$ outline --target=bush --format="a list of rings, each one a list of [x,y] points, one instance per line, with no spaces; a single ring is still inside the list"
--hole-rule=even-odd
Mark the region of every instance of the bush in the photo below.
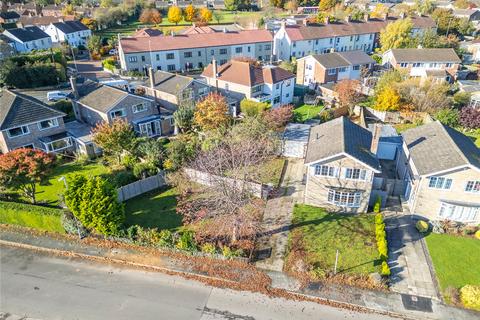
[[[133,175],[138,179],[142,179],[147,177],[152,176],[158,173],[158,169],[156,167],[149,163],[136,163],[133,167]]]
[[[429,230],[429,226],[428,222],[421,220],[419,220],[416,224],[416,229],[421,233],[425,233]]]
[[[34,205],[19,203],[0,201],[0,223],[11,224],[33,228],[45,231],[64,233],[65,231],[61,221],[62,210],[60,209],[45,207]]]
[[[465,307],[470,308],[477,310],[480,310],[480,286],[476,285],[466,285],[460,289],[460,297],[461,301]]]
[[[176,248],[181,250],[190,251],[192,252],[197,250],[196,245],[194,239],[194,233],[191,231],[186,231],[181,234],[181,235],[176,244]]]
[[[375,215],[375,233],[377,244],[379,254],[379,258],[383,260],[384,262],[387,260],[388,256],[388,244],[386,239],[386,235],[384,219],[382,214],[379,213]],[[377,201],[378,203],[378,198]]]
[[[374,206],[374,210],[372,210],[376,213],[380,213],[381,209],[381,206],[382,200],[380,196],[378,196],[376,200]]]
[[[159,234],[159,236],[158,245],[162,247],[172,247],[173,245],[174,240],[173,233],[169,230],[161,230]]]
[[[384,224],[384,219],[382,214],[378,213],[375,216],[375,223],[376,225],[380,225]]]
[[[241,112],[247,116],[255,116],[260,114],[267,110],[269,106],[269,104],[260,102],[256,102],[251,100],[245,99],[244,99],[240,102],[240,106]]]
[[[388,258],[388,247],[387,242],[384,238],[383,240],[377,241],[377,243],[379,254],[379,258],[385,262]]]
[[[479,240],[480,240],[480,230],[478,230],[475,234],[475,238]]]
[[[389,267],[387,262],[385,261],[383,261],[381,267],[381,275],[387,277],[391,275],[391,271]]]
[[[115,174],[113,180],[113,184],[118,187],[124,186],[131,183],[136,181],[137,180],[132,172],[128,171],[119,171],[119,172]]]
[[[151,229],[149,228],[143,228],[139,226],[138,226],[137,230],[136,241],[137,242],[143,245],[152,246],[154,246],[158,244],[160,239],[160,236],[156,228]]]
[[[320,121],[323,122],[321,123],[327,122],[333,119],[334,118],[334,114],[333,110],[329,109],[323,109],[319,114]]]
[[[233,257],[233,252],[230,247],[226,246],[223,246],[222,249],[222,254],[225,258],[229,259]]]
[[[112,72],[115,70],[116,66],[116,62],[114,58],[108,58],[102,61],[102,66],[106,69]]]
[[[206,243],[202,245],[201,250],[203,252],[209,254],[214,254],[216,253],[216,249],[215,245],[214,245],[210,243]]]
[[[458,110],[456,109],[450,108],[446,108],[440,110],[436,112],[435,117],[438,120],[443,124],[451,127],[455,127],[458,126],[459,122],[459,118],[460,114]]]

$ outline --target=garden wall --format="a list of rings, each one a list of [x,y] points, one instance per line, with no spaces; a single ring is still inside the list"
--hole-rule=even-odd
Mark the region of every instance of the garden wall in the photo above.
[[[376,110],[372,108],[366,107],[367,112],[374,116],[383,122],[388,123],[401,123],[401,117],[399,112],[381,111]]]
[[[162,171],[156,175],[140,180],[134,182],[121,187],[117,189],[118,196],[118,200],[121,202],[128,200],[142,194],[161,187],[166,185],[165,179],[165,175],[163,171]]]
[[[61,222],[62,209],[60,209],[40,206],[13,202],[0,201],[0,223],[5,224],[11,224],[33,228],[45,231],[58,232],[63,233],[65,232]]]

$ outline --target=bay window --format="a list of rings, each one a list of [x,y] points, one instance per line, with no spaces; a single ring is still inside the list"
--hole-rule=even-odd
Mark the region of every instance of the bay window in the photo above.
[[[361,196],[361,192],[351,191],[342,191],[334,189],[329,189],[328,194],[328,202],[335,205],[343,207],[350,207],[354,208],[360,206]]]
[[[455,221],[468,222],[476,221],[477,217],[479,213],[480,209],[479,207],[471,206],[464,206],[456,204],[451,204],[442,202],[439,213],[439,217],[443,219],[451,220]]]

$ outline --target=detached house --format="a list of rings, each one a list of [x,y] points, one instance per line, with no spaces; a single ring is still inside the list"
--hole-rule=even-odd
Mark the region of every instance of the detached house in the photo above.
[[[350,51],[348,52],[337,52],[318,55],[310,55],[297,60],[297,84],[308,86],[314,86],[317,84],[322,84],[335,82],[347,79],[357,80],[360,79],[362,71],[369,71],[373,68],[375,61],[363,51]]]
[[[3,11],[5,12],[0,12],[0,23],[1,25],[16,24],[19,19],[20,19],[20,15],[17,12],[13,11]]]
[[[439,80],[444,80],[448,82],[453,82],[456,78],[461,60],[452,48],[439,48],[411,49],[407,48],[405,49],[390,49],[383,54],[382,61],[383,66],[394,68],[394,69],[407,72],[412,77],[431,78]]]
[[[398,176],[406,182],[405,198],[412,214],[423,216],[432,220],[451,220],[475,224],[480,223],[480,151],[475,145],[470,138],[451,128],[437,121],[404,131],[403,135],[403,151],[398,158],[397,169]]]
[[[244,61],[232,60],[218,67],[215,59],[205,69],[202,76],[210,86],[223,90],[227,93],[232,92],[236,93],[247,99],[253,100],[259,102],[265,102],[274,107],[292,103],[293,99],[295,80],[295,75],[288,71],[278,67],[269,65],[265,66],[261,66]]]
[[[89,37],[91,36],[91,30],[79,21],[74,20],[72,21],[68,21],[56,22],[52,23],[47,27],[45,28],[45,32],[49,35],[54,43],[63,42],[67,42],[70,46],[77,47],[81,45],[85,46]]]
[[[304,202],[307,204],[324,207],[332,211],[338,211],[354,213],[367,211],[372,190],[374,175],[380,173],[380,164],[375,154],[370,151],[372,144],[372,133],[366,129],[354,123],[346,117],[341,117],[313,127],[310,132],[305,159],[305,164],[307,168],[307,177]]]
[[[73,85],[73,93],[75,97],[73,104],[75,115],[78,121],[94,126],[101,122],[111,123],[116,119],[123,119],[131,123],[135,131],[142,135],[150,137],[158,137],[172,132],[173,121],[172,116],[166,116],[161,115],[153,99],[146,97],[133,94],[117,88],[92,82],[88,82],[77,89],[76,84],[72,81]]]
[[[48,49],[52,47],[52,41],[49,35],[47,34],[38,27],[34,26],[29,27],[9,29],[4,31],[2,34],[12,40],[12,44],[16,51],[22,53],[29,52],[33,50],[43,50]]]
[[[65,114],[51,108],[47,105],[29,96],[3,88],[0,92],[0,152],[6,153],[12,150],[23,147],[41,149],[47,152],[61,152],[74,147],[74,143],[72,139],[66,131],[63,119]]]

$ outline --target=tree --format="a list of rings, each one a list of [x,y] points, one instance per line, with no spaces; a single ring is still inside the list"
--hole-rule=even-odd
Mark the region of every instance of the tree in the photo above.
[[[405,19],[399,19],[396,21],[387,25],[385,29],[381,30],[380,35],[380,39],[381,51],[384,52],[390,49],[397,48],[404,48],[408,47],[411,43],[411,31],[413,27],[412,21],[409,17]]]
[[[416,10],[421,14],[424,15],[431,14],[434,8],[433,2],[430,0],[426,0],[420,1],[422,0],[417,0],[415,6]]]
[[[182,11],[179,7],[175,6],[171,6],[168,11],[167,18],[170,23],[175,23],[177,26],[182,19]]]
[[[195,109],[193,105],[189,105],[181,104],[175,112],[174,111],[173,117],[176,125],[182,133],[188,132],[188,131],[192,130],[194,117]]]
[[[237,0],[224,0],[224,3],[226,10],[230,11],[234,11],[238,9],[238,4]]]
[[[164,168],[168,170],[172,170],[174,171],[179,169],[186,163],[192,160],[196,155],[198,151],[199,144],[197,135],[191,134],[181,134],[177,135],[176,139],[172,140],[167,150],[167,159],[164,163]]]
[[[219,12],[216,10],[213,13],[213,17],[217,23],[218,24],[220,24],[221,20],[222,22],[223,16],[220,12]]]
[[[384,72],[378,80],[376,85],[375,88],[375,94],[382,92],[385,88],[394,86],[398,83],[399,83],[403,81],[402,75],[396,70],[392,70],[390,71]]]
[[[139,18],[139,21],[143,23],[160,24],[162,23],[162,16],[160,12],[156,9],[149,9],[145,8],[147,9],[143,9],[141,14]]]
[[[409,78],[398,84],[397,83],[396,88],[403,101],[411,106],[413,106],[416,111],[421,112],[427,112],[433,114],[440,109],[449,108],[451,104],[451,99],[448,93],[450,89],[450,85],[445,82],[440,82],[429,79],[422,80],[417,78]]]
[[[390,87],[388,87],[378,94],[376,99],[374,108],[381,111],[395,111],[399,109],[400,107],[400,97],[396,91],[396,90]]]
[[[113,0],[101,0],[100,3],[100,7],[103,8],[110,8],[114,6]]]
[[[99,52],[102,46],[102,41],[100,36],[96,35],[93,35],[89,37],[87,41],[87,47],[90,52],[95,54]]]
[[[50,169],[53,167],[54,161],[54,156],[47,154],[40,150],[34,149],[21,148],[9,152],[0,156],[0,184],[8,188],[22,191],[25,197],[29,198],[32,203],[36,204],[36,185],[45,181]]]
[[[197,11],[197,9],[191,4],[189,4],[184,10],[184,20],[190,22],[194,21],[196,17]]]
[[[75,9],[74,5],[70,3],[71,4],[67,4],[63,7],[62,12],[63,15],[75,15]]]
[[[270,105],[266,103],[258,102],[244,98],[240,103],[240,108],[242,113],[247,116],[255,116],[259,115],[269,108]]]
[[[460,114],[460,123],[464,128],[471,129],[479,129],[480,127],[480,110],[472,107],[466,107],[461,109]]]
[[[320,0],[319,5],[319,10],[322,11],[328,11],[335,7],[336,3],[337,5],[337,0]]]
[[[91,30],[96,30],[97,26],[97,22],[93,19],[91,18],[85,17],[81,19],[81,23],[85,25],[86,26]]]
[[[290,0],[285,3],[284,9],[290,11],[288,12],[293,13],[297,11],[298,7],[298,5],[297,0]]]
[[[291,121],[293,117],[293,105],[284,105],[276,108],[270,109],[263,113],[264,120],[268,127],[274,130],[279,130],[284,128],[287,124],[287,123]]]
[[[337,93],[339,98],[339,102],[342,107],[348,107],[349,111],[349,114],[353,114],[353,107],[362,99],[362,95],[359,91],[361,85],[359,81],[355,80],[346,79],[340,81],[335,85],[334,89]]]
[[[388,14],[389,9],[384,4],[380,3],[376,4],[370,15],[373,18],[382,18],[387,14]]]
[[[117,234],[125,219],[124,206],[118,202],[118,197],[116,188],[107,180],[99,176],[94,176],[86,177],[79,175],[73,175],[67,179],[67,188],[64,194],[66,206],[71,210],[74,215],[86,228],[93,229],[106,236]]]
[[[295,73],[296,73],[296,60],[294,56],[292,59],[292,61],[284,60],[280,63],[279,67],[290,72]]]
[[[435,118],[443,124],[452,127],[457,127],[459,123],[459,112],[457,109],[449,108],[443,108],[445,109],[441,109],[434,114]]]
[[[204,7],[205,8],[201,8],[200,11],[199,16],[200,14],[200,20],[205,23],[210,22],[212,19],[212,10],[211,12],[208,8]]]
[[[102,148],[105,155],[107,157],[113,162],[117,164],[121,164],[121,155],[125,152],[132,151],[135,140],[135,134],[127,120],[119,119],[115,119],[112,124],[110,124],[103,122],[96,125],[93,130],[93,142]]]
[[[165,149],[164,145],[160,139],[154,139],[146,137],[141,138],[137,139],[137,144],[135,148],[138,157],[143,160],[143,163],[147,163],[149,167],[157,168],[160,169],[165,158]]]
[[[285,4],[285,0],[270,0],[270,4],[274,7],[282,9],[283,8]]]
[[[194,123],[198,126],[203,130],[210,130],[219,128],[227,126],[230,121],[230,117],[228,113],[229,110],[225,99],[223,96],[217,93],[210,93],[208,96],[197,104],[196,109],[194,116]]]

